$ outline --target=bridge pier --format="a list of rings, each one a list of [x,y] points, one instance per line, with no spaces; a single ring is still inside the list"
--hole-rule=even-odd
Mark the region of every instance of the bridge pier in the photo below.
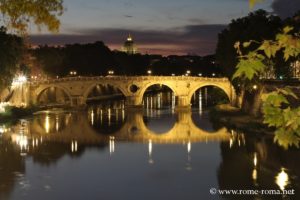
[[[135,110],[141,110],[143,109],[143,105],[141,100],[139,99],[142,99],[138,97],[140,96],[126,96],[126,109]]]
[[[181,95],[177,97],[178,101],[177,106],[176,105],[175,109],[180,111],[185,110],[190,110],[191,108],[191,106],[189,98],[187,95]]]
[[[74,107],[79,106],[85,106],[86,104],[85,100],[84,100],[83,96],[71,96],[70,102],[70,106]]]

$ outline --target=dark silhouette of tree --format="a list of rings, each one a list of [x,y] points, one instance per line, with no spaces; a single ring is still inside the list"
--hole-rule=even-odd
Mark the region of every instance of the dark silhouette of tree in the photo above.
[[[221,32],[218,37],[218,42],[216,52],[216,59],[222,69],[227,77],[231,78],[235,70],[235,66],[237,65],[238,61],[238,55],[235,48],[234,49],[234,44],[238,41],[242,43],[246,41],[253,40],[259,42],[270,39],[274,39],[277,32],[279,32],[283,25],[283,23],[279,17],[270,14],[263,10],[259,10],[252,13],[245,17],[236,19],[231,22],[226,29]],[[252,49],[246,49],[249,51],[255,49],[259,44],[257,46],[253,45]]]
[[[10,84],[15,74],[19,68],[19,65],[21,61],[22,55],[24,51],[24,44],[22,38],[9,34],[6,33],[6,29],[4,27],[0,27],[0,90],[4,88],[6,86]]]

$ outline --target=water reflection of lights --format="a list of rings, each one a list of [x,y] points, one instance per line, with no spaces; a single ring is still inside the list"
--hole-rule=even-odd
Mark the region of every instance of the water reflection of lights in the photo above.
[[[159,110],[162,106],[161,103],[162,105],[161,99],[162,101],[161,94],[161,93],[157,95],[157,106]]]
[[[49,115],[46,115],[45,120],[45,129],[46,133],[49,133],[50,129],[50,119]]]
[[[246,142],[245,137],[243,133],[239,133],[233,130],[231,130],[231,136],[229,142],[229,148],[232,148],[233,145],[237,142],[237,143],[239,147],[243,145],[244,147],[246,144]]]
[[[289,183],[289,178],[288,174],[284,171],[284,168],[281,168],[281,172],[279,173],[278,174],[275,178],[276,185],[277,184],[280,188],[282,190],[284,190]]]
[[[205,106],[207,106],[208,102],[208,93],[207,88],[206,86],[204,90],[205,100]]]
[[[21,155],[24,150],[28,150],[28,137],[26,135],[18,134],[12,134],[11,137],[12,141],[17,144],[20,147],[21,151]]]
[[[253,161],[254,167],[258,166],[257,165],[257,153],[255,151]]]
[[[232,148],[233,144],[233,139],[231,137],[229,143],[230,148]]]
[[[253,179],[255,184],[256,184],[257,176],[257,169],[253,169],[252,174],[252,179]]]
[[[176,99],[175,95],[176,94],[172,93],[172,102],[171,100],[172,104],[172,110],[176,109],[175,108],[176,102],[175,103]]]
[[[78,150],[78,145],[76,140],[74,141],[72,141],[71,144],[71,152],[74,153],[72,152],[77,152]]]
[[[92,109],[91,114],[91,124],[94,125],[94,111]]]
[[[115,137],[114,136],[110,136],[109,144],[109,148],[110,154],[114,153],[115,151]]]
[[[60,130],[59,129],[59,119],[58,115],[56,115],[55,122],[56,131]]]
[[[191,153],[190,155],[191,151],[191,141],[188,141],[187,146],[187,161],[185,169],[189,171],[192,170],[191,161]]]
[[[5,111],[6,106],[9,106],[9,103],[7,102],[0,102],[0,113],[4,113]]]
[[[107,115],[108,119],[108,126],[111,126],[111,108],[108,108],[108,117]]]
[[[152,145],[152,141],[150,138],[148,141],[148,155],[149,157],[148,162],[149,164],[153,164],[154,162],[154,160],[152,158],[152,152],[153,146]]]
[[[33,148],[38,146],[39,145],[39,141],[36,137],[36,139],[32,139],[32,146]]]
[[[1,126],[0,127],[0,135],[4,133],[5,133],[11,129],[7,128],[6,127],[5,125]]]
[[[191,151],[191,144],[190,140],[187,144],[187,152],[190,153]]]
[[[199,95],[199,114],[202,115],[203,111],[202,98],[202,93],[200,88]]]
[[[255,185],[257,185],[257,175],[258,177],[257,172],[257,167],[258,161],[257,154],[258,153],[254,152],[253,161],[254,168],[252,172],[252,178],[253,180]]]
[[[122,122],[126,121],[125,120],[125,110],[126,109],[122,108]]]
[[[116,122],[118,123],[119,119],[119,110],[117,109],[115,109]]]

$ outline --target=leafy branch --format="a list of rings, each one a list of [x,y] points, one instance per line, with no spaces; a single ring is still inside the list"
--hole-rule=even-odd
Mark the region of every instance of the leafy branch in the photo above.
[[[288,26],[283,29],[281,33],[277,34],[275,40],[265,40],[260,43],[255,41],[251,41],[245,42],[241,45],[238,41],[234,46],[239,56],[239,61],[236,67],[236,71],[233,75],[232,79],[243,79],[244,83],[254,81],[255,77],[259,77],[268,69],[266,64],[268,59],[274,58],[278,56],[278,52],[282,50],[284,59],[287,60],[292,57],[297,57],[300,53],[300,41],[299,34],[292,34],[293,28]],[[264,116],[264,123],[271,127],[276,127],[274,140],[280,145],[287,149],[290,146],[295,146],[299,147],[300,139],[300,107],[296,108],[292,108],[289,101],[289,98],[299,99],[289,88],[283,88],[264,95],[262,111]],[[257,48],[244,55],[242,52],[242,48],[248,48],[254,43],[259,46]]]

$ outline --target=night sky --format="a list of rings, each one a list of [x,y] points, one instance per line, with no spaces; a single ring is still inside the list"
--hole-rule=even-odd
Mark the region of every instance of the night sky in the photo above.
[[[161,54],[165,55],[176,54],[192,54],[205,55],[214,53],[217,40],[217,35],[232,19],[246,16],[250,12],[247,0],[144,0],[65,0],[64,3],[66,10],[64,14],[61,18],[61,26],[60,33],[55,35],[44,32],[36,32],[31,30],[32,38],[32,42],[36,44],[49,44],[84,43],[97,41],[102,41],[112,49],[120,49],[128,34],[132,35],[141,53]],[[257,4],[254,10],[261,8],[274,13],[284,18],[293,14],[300,8],[300,0],[265,0],[264,3]]]

